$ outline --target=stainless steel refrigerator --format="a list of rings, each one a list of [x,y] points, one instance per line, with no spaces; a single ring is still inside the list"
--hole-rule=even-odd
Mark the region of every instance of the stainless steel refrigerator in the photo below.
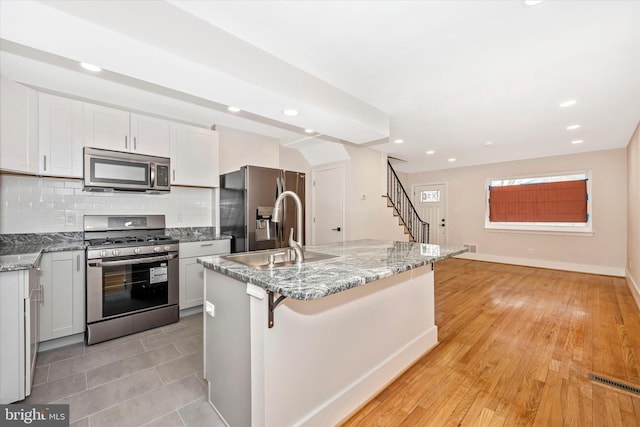
[[[300,239],[296,228],[296,207],[294,201],[290,198],[285,198],[282,221],[278,223],[271,220],[276,197],[284,191],[294,191],[300,198],[303,205],[303,225],[304,223],[305,189],[305,174],[300,172],[254,166],[244,166],[240,170],[220,175],[220,234],[232,236],[231,245],[231,253],[288,247],[289,232],[293,227],[295,240]]]

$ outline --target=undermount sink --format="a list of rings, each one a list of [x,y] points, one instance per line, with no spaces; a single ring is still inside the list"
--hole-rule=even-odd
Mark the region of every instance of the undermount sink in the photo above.
[[[220,258],[239,263],[258,270],[275,268],[278,267],[296,265],[295,256],[295,252],[289,248],[279,248],[270,250],[249,252],[223,256]],[[304,251],[304,259],[301,264],[334,258],[337,257],[334,255],[308,251]]]

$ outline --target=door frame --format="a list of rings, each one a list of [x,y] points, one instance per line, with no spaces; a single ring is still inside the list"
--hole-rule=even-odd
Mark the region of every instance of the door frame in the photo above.
[[[417,203],[416,198],[416,188],[420,186],[443,185],[446,194],[444,206],[445,218],[447,219],[446,226],[448,228],[450,228],[449,213],[449,198],[448,183],[445,181],[435,181],[437,182],[421,183],[412,184],[411,187],[412,202],[415,207]],[[450,234],[447,228],[445,237],[446,243],[444,244],[448,244]],[[430,227],[432,226],[430,223]]]
[[[312,169],[311,174],[312,179],[310,185],[311,183],[312,194],[311,198],[312,202],[312,209],[310,221],[311,221],[311,230],[312,244],[316,244],[316,234],[317,232],[315,223],[316,209],[316,192],[315,181],[317,172],[330,170],[334,169],[338,169],[342,179],[342,226],[343,230],[342,237],[342,242],[347,240],[346,214],[347,210],[346,199],[346,183],[345,178],[346,176],[344,163],[333,163],[320,166]]]

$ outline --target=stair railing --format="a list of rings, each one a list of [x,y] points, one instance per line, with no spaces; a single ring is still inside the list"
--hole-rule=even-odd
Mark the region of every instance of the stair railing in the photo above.
[[[387,195],[389,200],[405,225],[411,237],[415,242],[424,243],[429,243],[429,224],[421,219],[410,198],[401,183],[396,173],[388,159],[387,164]]]

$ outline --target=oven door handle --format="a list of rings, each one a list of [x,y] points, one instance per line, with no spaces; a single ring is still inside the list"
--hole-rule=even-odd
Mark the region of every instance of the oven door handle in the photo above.
[[[123,260],[102,262],[103,261],[90,261],[86,264],[90,267],[103,267],[125,265],[139,264],[151,262],[164,261],[175,259],[179,255],[176,253],[171,253],[165,256],[161,256],[142,258],[136,258]]]

